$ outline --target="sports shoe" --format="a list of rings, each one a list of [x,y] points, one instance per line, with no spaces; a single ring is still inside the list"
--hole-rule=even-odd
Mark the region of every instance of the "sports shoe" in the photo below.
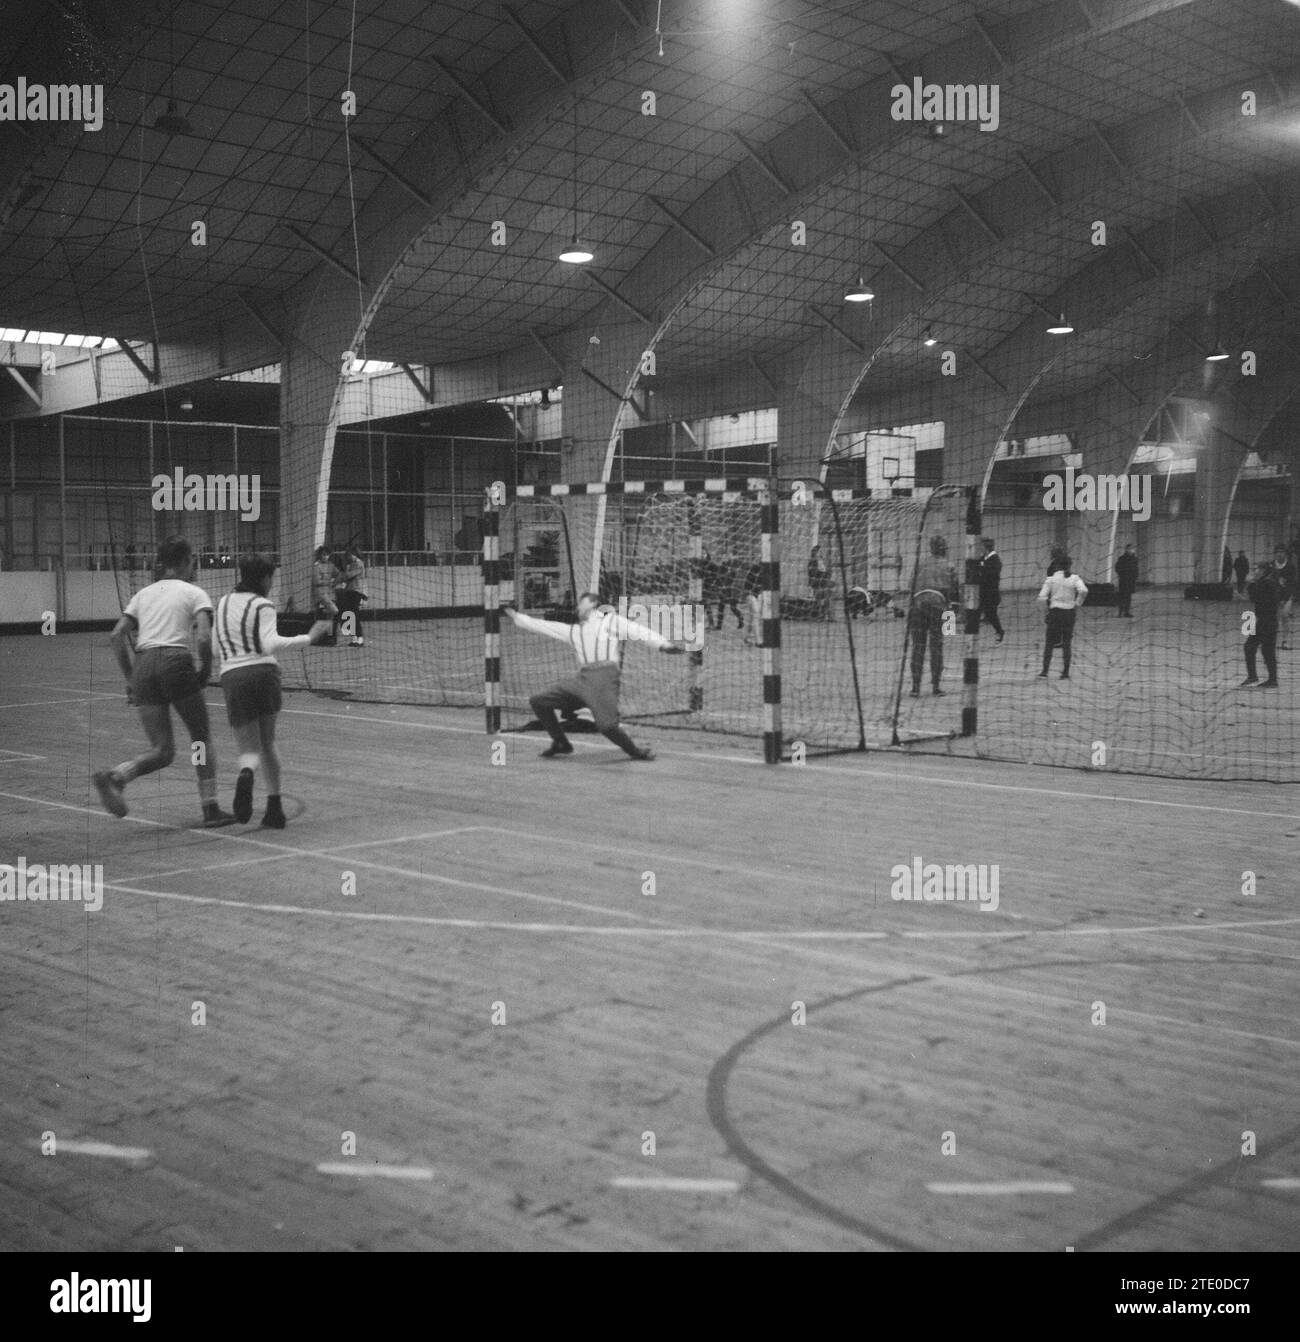
[[[97,789],[104,808],[111,814],[120,818],[127,815],[128,809],[124,799],[123,786],[110,769],[96,772],[93,776],[93,781]]]
[[[1005,632],[999,632],[996,637],[997,644],[999,644],[1004,640],[1005,636]]]
[[[1070,675],[1069,672],[1062,672],[1059,677],[1060,680],[1070,679]]]
[[[919,688],[915,688],[910,691],[909,697],[916,698],[920,697],[920,692]]]
[[[364,646],[364,638],[357,637],[352,639],[349,646],[359,648]]]
[[[285,828],[287,821],[279,795],[268,795],[266,810],[261,823],[262,827],[276,829],[281,829]]]
[[[1257,677],[1248,677],[1240,683],[1239,688],[1243,688],[1257,686],[1259,682]]]
[[[1047,670],[1043,670],[1037,674],[1037,678],[1047,678],[1048,674]]]
[[[1263,689],[1272,688],[1278,688],[1280,683],[1275,679],[1268,679],[1259,684],[1257,688]]]
[[[216,803],[210,803],[204,807],[203,816],[203,828],[215,828],[224,827],[235,823],[236,817],[229,813],[222,811]]]
[[[252,768],[243,768],[238,775],[233,802],[234,817],[239,823],[246,824],[251,820],[254,774]]]
[[[936,686],[932,689],[932,694],[937,697],[945,697],[947,692]]]
[[[632,760],[639,762],[644,762],[653,761],[655,758],[654,752],[648,748],[638,749],[638,752],[628,757]]]
[[[554,742],[551,746],[541,752],[539,758],[555,758],[570,755],[574,753],[574,749],[570,742]]]

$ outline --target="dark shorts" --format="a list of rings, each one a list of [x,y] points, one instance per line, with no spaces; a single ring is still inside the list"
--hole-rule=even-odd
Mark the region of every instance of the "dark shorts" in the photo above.
[[[137,654],[132,673],[131,686],[134,703],[143,706],[160,706],[169,704],[201,693],[198,675],[189,649],[176,647],[149,648]]]
[[[619,667],[609,664],[579,667],[577,676],[558,683],[530,700],[534,707],[548,707],[561,710],[586,706],[590,710],[598,730],[607,731],[619,725],[619,695],[621,679]]]
[[[271,664],[257,664],[250,666],[238,667],[224,673],[220,679],[226,702],[228,719],[232,727],[240,727],[264,717],[276,715],[282,708],[281,675],[280,666]]]

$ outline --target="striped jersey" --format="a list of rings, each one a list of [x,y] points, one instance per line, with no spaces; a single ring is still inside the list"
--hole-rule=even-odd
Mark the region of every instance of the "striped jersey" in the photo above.
[[[574,624],[539,619],[516,612],[513,618],[518,627],[539,633],[571,646],[580,665],[619,662],[621,640],[644,642],[655,648],[670,646],[672,642],[646,626],[632,622],[614,612],[606,612]]]
[[[276,651],[307,646],[311,642],[308,634],[286,637],[278,634],[275,609],[270,601],[256,593],[236,591],[223,597],[218,604],[213,629],[213,642],[221,664],[221,673],[237,668],[261,664],[274,664]]]

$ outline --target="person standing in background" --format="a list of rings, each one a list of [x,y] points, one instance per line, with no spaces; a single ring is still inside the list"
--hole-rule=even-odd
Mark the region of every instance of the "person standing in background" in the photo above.
[[[1280,544],[1275,547],[1272,569],[1278,574],[1280,589],[1280,608],[1278,622],[1278,644],[1284,650],[1290,650],[1289,639],[1293,604],[1300,575],[1300,566],[1295,549]]]
[[[1125,546],[1124,552],[1116,561],[1115,568],[1118,580],[1118,601],[1117,616],[1132,618],[1131,605],[1133,595],[1136,589],[1138,573],[1138,561],[1131,544]]]
[[[1236,577],[1236,589],[1239,596],[1245,594],[1246,588],[1246,582],[1250,572],[1250,563],[1244,551],[1240,550],[1234,562],[1234,570]]]
[[[996,550],[993,537],[983,537],[981,542],[984,552],[980,561],[979,576],[979,617],[993,628],[999,643],[1003,641],[1004,633],[998,614],[1000,602],[1000,578],[1002,570],[1002,561]]]
[[[1048,602],[1046,621],[1046,637],[1040,678],[1047,678],[1054,648],[1059,644],[1062,648],[1063,666],[1060,679],[1070,678],[1073,633],[1078,608],[1087,596],[1088,589],[1081,579],[1071,571],[1072,561],[1069,555],[1061,555],[1061,569],[1049,575],[1039,593],[1038,600]]]
[[[955,567],[947,560],[948,550],[944,537],[935,536],[930,541],[930,558],[918,566],[908,616],[907,634],[911,644],[912,697],[919,697],[927,643],[929,644],[933,695],[941,696],[945,693],[940,686],[944,663],[942,642],[944,613],[957,598],[958,586]]]
[[[340,580],[339,572],[330,555],[328,547],[322,545],[315,550],[313,558],[313,570],[311,594],[314,618],[319,620],[327,619],[337,621],[338,607],[334,599],[334,592]],[[324,645],[331,646],[335,643],[335,637],[332,633],[319,641]]]
[[[821,553],[821,545],[814,545],[810,553],[807,569],[808,583],[812,593],[813,619],[824,621],[830,619],[829,575]]]
[[[1240,687],[1278,688],[1276,653],[1280,610],[1285,598],[1281,569],[1276,565],[1261,564],[1258,569],[1256,579],[1248,585],[1248,593],[1255,606],[1255,631],[1245,640],[1244,649],[1247,675]],[[1262,652],[1268,678],[1261,684],[1257,679],[1257,652]]]
[[[340,613],[340,621],[352,647],[364,647],[364,641],[361,630],[361,606],[368,599],[363,584],[365,569],[364,563],[354,549],[346,546],[340,553],[340,580],[333,593]]]

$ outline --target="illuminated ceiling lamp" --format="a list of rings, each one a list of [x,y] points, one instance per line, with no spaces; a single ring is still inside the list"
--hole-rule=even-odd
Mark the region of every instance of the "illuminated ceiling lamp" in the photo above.
[[[575,231],[566,247],[558,256],[559,261],[571,264],[584,264],[594,260],[594,254],[581,241]]]
[[[1218,344],[1213,352],[1207,355],[1205,361],[1208,362],[1219,362],[1228,360],[1230,356],[1228,352],[1224,350],[1221,344]]]
[[[577,225],[578,187],[577,175],[578,169],[577,143],[578,139],[577,106],[575,101],[574,114],[572,168],[573,203],[573,218],[574,228],[568,244],[558,257],[561,262],[577,265],[585,264],[594,260],[594,253],[583,244],[579,237]]]
[[[872,301],[875,295],[872,289],[866,285],[861,268],[855,284],[849,287],[844,294],[844,301],[850,303],[867,303]],[[865,254],[866,246],[866,227],[865,210],[863,206],[863,169],[861,159],[858,163],[858,205],[862,232],[859,241],[859,256]]]
[[[935,337],[931,326],[927,326],[922,337],[922,344],[927,348],[933,348],[937,343],[937,338]]]
[[[1066,335],[1072,333],[1075,329],[1072,324],[1068,322],[1063,312],[1055,322],[1046,328],[1046,333],[1054,335]]]

